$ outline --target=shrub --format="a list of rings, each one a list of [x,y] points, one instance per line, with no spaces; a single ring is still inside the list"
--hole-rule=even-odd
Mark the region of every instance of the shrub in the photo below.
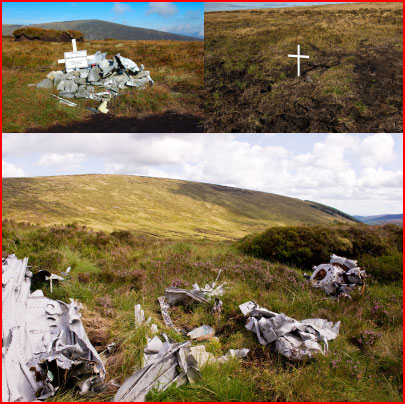
[[[376,280],[382,283],[387,283],[402,280],[403,274],[403,254],[399,252],[394,252],[390,255],[385,255],[377,257],[367,256],[362,257],[359,261],[360,265]]]
[[[277,227],[271,228],[260,234],[246,237],[238,243],[238,249],[246,254],[272,261],[276,261],[304,269],[308,269],[320,263],[329,262],[329,258],[332,253],[355,259],[361,259],[360,265],[365,265],[376,279],[390,281],[402,279],[402,254],[398,253],[400,248],[402,252],[402,230],[397,226],[369,226],[361,224],[355,225],[337,225],[328,227],[320,226],[303,226]]]

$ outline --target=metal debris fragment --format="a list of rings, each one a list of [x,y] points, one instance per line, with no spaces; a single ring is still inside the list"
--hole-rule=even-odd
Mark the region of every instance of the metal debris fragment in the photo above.
[[[50,95],[58,99],[59,99],[60,103],[62,103],[69,106],[74,107],[75,107],[78,105],[75,103],[62,98],[50,93]]]
[[[215,334],[215,330],[211,327],[207,325],[203,325],[199,327],[194,329],[187,334],[189,338],[197,340],[197,341],[211,339]]]
[[[157,388],[159,392],[164,390],[169,386],[174,383],[179,386],[188,382],[194,382],[200,375],[196,361],[190,353],[190,342],[176,343],[171,343],[164,333],[165,342],[157,343],[156,337],[149,343],[147,348],[150,353],[150,357],[143,368],[137,371],[125,381],[116,394],[114,398],[115,402],[138,402],[145,401],[146,394],[153,388]]]
[[[103,113],[105,114],[109,112],[109,109],[107,109],[107,102],[109,101],[105,100],[103,101],[102,101],[98,108],[97,108],[99,112]]]
[[[313,267],[313,272],[310,277],[310,281],[313,287],[320,288],[324,290],[326,294],[330,296],[343,297],[351,299],[350,294],[357,286],[364,286],[366,277],[367,277],[366,272],[359,267],[356,260],[352,260],[332,254],[329,264],[323,264]]]
[[[80,311],[80,305],[71,298],[70,304],[50,299],[44,296],[40,289],[30,293],[32,274],[27,268],[28,259],[19,260],[15,255],[11,255],[6,259],[2,259],[2,293],[3,305],[2,309],[3,347],[2,359],[3,371],[3,382],[2,397],[3,401],[31,401],[42,400],[52,396],[59,387],[57,378],[51,373],[56,370],[62,374],[68,375],[71,382],[75,383],[92,378],[81,389],[88,391],[93,389],[99,391],[105,376],[105,369],[98,354],[90,342],[82,325]]]
[[[224,355],[220,357],[216,357],[211,353],[206,351],[205,345],[198,345],[190,348],[191,355],[193,356],[196,361],[199,368],[201,368],[207,364],[220,363],[224,363],[231,358],[238,358],[242,359],[246,357],[250,350],[245,348],[241,349],[231,349]]]
[[[166,303],[171,306],[180,305],[191,305],[195,303],[201,303],[206,304],[210,303],[205,299],[203,292],[197,290],[191,289],[193,290],[187,290],[175,287],[170,287],[165,290],[165,297]]]
[[[324,354],[328,349],[328,341],[336,338],[339,332],[340,322],[333,323],[323,319],[307,319],[300,321],[295,320],[282,313],[280,314],[273,312],[261,307],[254,302],[250,301],[239,306],[243,314],[248,316],[248,320],[245,327],[256,334],[260,344],[267,345],[273,343],[278,352],[289,359],[300,360],[306,357],[311,357],[315,354],[320,353]],[[319,344],[323,342],[323,347]]]
[[[216,298],[215,297],[215,302],[212,310],[213,314],[218,315],[220,315],[222,313],[223,309],[223,303],[220,299]]]

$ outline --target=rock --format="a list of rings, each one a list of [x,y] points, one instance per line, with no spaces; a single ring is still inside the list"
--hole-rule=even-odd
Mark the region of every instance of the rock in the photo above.
[[[75,94],[75,98],[89,98],[90,94],[90,93],[85,87],[81,87]]]
[[[82,78],[87,79],[87,78],[89,75],[89,70],[80,70],[80,78]]]
[[[78,85],[72,80],[70,80],[66,82],[65,89],[66,92],[70,92],[73,93],[77,91],[78,89]]]
[[[66,73],[63,77],[64,80],[72,80],[76,77],[71,73],[73,72],[68,72],[70,73]]]
[[[86,79],[84,78],[76,77],[74,81],[75,83],[80,85],[80,84],[84,85],[82,84],[86,84]]]
[[[309,83],[313,83],[313,81],[310,75],[306,75],[306,81]]]
[[[58,83],[57,88],[57,90],[60,91],[64,91],[66,83],[68,83],[64,80],[62,80]]]
[[[51,80],[54,80],[59,77],[60,78],[65,74],[61,71],[53,71],[49,73],[48,72],[47,78]]]
[[[99,67],[95,66],[90,70],[90,72],[87,78],[87,81],[92,82],[97,82],[101,77],[101,71]]]
[[[63,91],[59,93],[59,96],[66,98],[70,98],[71,99],[75,97],[74,93],[65,91]]]
[[[38,88],[42,88],[49,89],[53,88],[53,81],[50,79],[48,78],[43,80],[39,83],[38,83],[36,87]]]

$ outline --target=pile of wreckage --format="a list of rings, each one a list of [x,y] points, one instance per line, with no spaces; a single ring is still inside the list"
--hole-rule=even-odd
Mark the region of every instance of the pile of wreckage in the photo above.
[[[143,89],[148,83],[151,87],[154,83],[150,75],[150,72],[145,70],[143,65],[138,66],[135,62],[122,56],[118,53],[111,59],[106,58],[107,53],[102,53],[98,50],[95,54],[87,58],[88,66],[84,68],[68,69],[50,72],[44,80],[37,84],[37,88],[42,88],[51,89],[55,86],[59,93],[59,97],[53,94],[50,94],[61,101],[63,104],[74,107],[78,104],[66,99],[91,99],[102,102],[98,108],[99,112],[108,113],[107,103],[111,98],[117,96],[120,90],[127,88],[132,88]]]
[[[28,269],[28,259],[19,260],[14,254],[3,260],[2,270],[3,304],[3,401],[34,401],[48,399],[62,387],[76,387],[81,394],[102,392],[110,384],[119,388],[113,401],[143,401],[151,389],[162,391],[172,384],[180,385],[194,382],[200,378],[200,369],[208,363],[223,363],[232,357],[245,358],[250,349],[230,349],[225,355],[218,357],[207,351],[201,341],[215,338],[215,329],[205,324],[188,332],[175,326],[168,311],[174,305],[191,306],[195,304],[213,305],[212,310],[213,315],[221,315],[224,303],[218,298],[223,296],[226,283],[217,284],[221,271],[214,282],[202,288],[196,283],[191,290],[168,286],[164,295],[158,298],[164,324],[188,339],[183,342],[174,342],[164,333],[159,334],[158,325],[153,323],[151,317],[145,320],[145,314],[140,305],[135,305],[135,327],[146,327],[148,335],[141,369],[137,370],[120,386],[113,381],[105,384],[105,370],[103,362],[113,349],[114,343],[110,344],[105,351],[99,354],[91,344],[82,325],[79,304],[71,298],[69,304],[45,297],[41,289],[30,291],[40,282],[49,281],[51,290],[53,282],[64,281],[69,275],[70,267],[60,276],[42,270],[34,274]],[[317,318],[298,321],[282,313],[273,312],[250,301],[239,306],[243,315],[247,317],[245,328],[255,333],[260,344],[272,347],[283,356],[291,360],[311,358],[316,354],[325,354],[328,350],[328,341],[335,339],[339,333],[340,321],[333,323],[324,319]],[[358,268],[356,261],[332,255],[330,264],[323,264],[315,268],[310,282],[316,287],[323,287],[328,294],[336,295],[349,292],[350,285],[364,284],[365,272]],[[322,279],[317,279],[318,272],[324,270]]]
[[[323,264],[313,267],[313,272],[310,277],[306,274],[303,275],[312,283],[310,284],[314,287],[323,289],[328,296],[343,297],[351,299],[350,293],[354,291],[357,288],[361,287],[361,292],[364,291],[366,277],[367,277],[365,270],[361,269],[358,265],[356,260],[352,260],[332,254],[330,258],[330,264]]]

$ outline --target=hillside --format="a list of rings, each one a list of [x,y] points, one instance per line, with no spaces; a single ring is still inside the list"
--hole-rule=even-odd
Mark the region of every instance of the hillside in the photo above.
[[[130,176],[108,175],[81,175],[71,176],[27,178],[3,178],[3,218],[46,225],[57,223],[65,224],[76,222],[98,230],[111,231],[119,229],[131,230],[138,233],[164,236],[172,238],[184,238],[191,237],[212,239],[236,239],[253,232],[262,231],[270,226],[306,224],[331,224],[337,221],[348,222],[349,220],[312,207],[304,201],[279,195],[208,184],[175,180]]]
[[[369,224],[382,224],[389,223],[402,224],[403,222],[403,214],[382,214],[384,215],[364,216],[354,216],[354,218],[364,223]]]
[[[85,36],[86,40],[102,40],[106,38],[111,38],[119,40],[167,40],[190,41],[200,41],[203,39],[170,33],[156,30],[130,26],[99,20],[75,20],[73,21],[68,21],[39,24],[31,24],[28,26],[59,30],[77,30],[82,32]],[[25,26],[23,25],[2,24],[2,35],[7,36],[12,35],[13,31],[18,28]]]

